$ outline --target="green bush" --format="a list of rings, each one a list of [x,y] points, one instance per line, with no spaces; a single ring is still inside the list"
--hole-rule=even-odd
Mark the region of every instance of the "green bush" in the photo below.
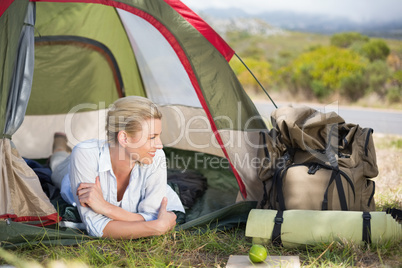
[[[252,58],[244,58],[243,61],[264,87],[267,87],[272,84],[272,74],[271,65],[267,61],[259,60]],[[241,83],[245,87],[251,87],[258,91],[259,89],[259,85],[252,75],[243,64],[242,62],[237,59],[230,60],[230,65],[233,70]]]
[[[368,42],[370,38],[366,36],[356,32],[349,32],[347,33],[343,33],[335,34],[331,37],[330,41],[331,45],[336,46],[342,48],[348,48],[353,44],[357,42],[362,43]]]
[[[373,40],[363,45],[361,49],[361,53],[371,61],[380,60],[385,60],[390,53],[390,49],[386,43],[382,40]]]
[[[244,50],[242,54],[244,58],[252,58],[257,60],[263,58],[265,51],[263,49],[256,46],[250,46]]]
[[[311,83],[311,87],[314,94],[314,95],[320,99],[324,99],[323,98],[328,96],[330,92],[322,82],[318,80],[313,80]]]
[[[391,103],[397,103],[401,101],[402,101],[402,96],[401,98],[402,92],[402,88],[397,86],[391,86],[387,91],[387,96],[386,94],[387,100]]]
[[[366,79],[368,82],[368,86],[370,91],[375,92],[381,95],[385,95],[384,88],[385,90],[385,85],[387,81],[390,76],[390,73],[389,68],[385,61],[377,60],[368,65],[366,70],[365,73]]]
[[[392,84],[397,86],[402,87],[402,70],[397,70],[399,71],[395,71],[392,75],[391,78],[391,82]]]
[[[364,96],[367,86],[364,77],[361,73],[357,72],[358,73],[354,73],[349,76],[343,78],[341,82],[341,93],[348,99],[352,101],[355,101]]]
[[[336,91],[341,87],[341,83],[344,79],[357,74],[362,75],[364,72],[365,68],[369,62],[365,58],[360,56],[359,54],[348,49],[343,49],[333,46],[326,47],[322,47],[310,52],[303,53],[286,67],[281,70],[281,74],[283,78],[291,77],[290,81],[286,80],[292,84],[287,87],[305,91],[307,93],[312,92],[316,97],[321,98],[326,96]],[[350,83],[349,79],[348,81],[343,83]],[[349,92],[349,90],[345,90],[345,92]]]
[[[314,67],[310,64],[305,64],[299,65],[298,72],[294,72],[292,76],[292,81],[294,85],[294,88],[306,91],[311,91],[311,83],[313,80],[311,73],[311,72]]]
[[[310,52],[318,49],[322,47],[322,45],[320,44],[316,45],[313,45],[309,47],[304,51],[306,52]]]
[[[357,53],[362,54],[362,50],[363,46],[368,42],[359,41],[357,41],[355,42],[348,47],[351,50]]]
[[[284,58],[286,59],[291,57],[292,55],[292,53],[288,51],[284,50],[279,51],[279,57]]]

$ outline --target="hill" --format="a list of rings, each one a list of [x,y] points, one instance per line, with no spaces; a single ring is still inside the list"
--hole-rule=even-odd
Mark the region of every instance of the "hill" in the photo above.
[[[363,54],[352,54],[358,53],[359,45],[345,51],[334,48],[330,48],[332,35],[306,31],[294,31],[271,25],[263,19],[254,17],[247,17],[245,12],[237,9],[227,13],[213,11],[209,13],[199,13],[226,41],[246,63],[264,87],[278,100],[286,100],[290,98],[300,101],[322,101],[341,100],[345,103],[367,106],[385,106],[400,109],[401,105],[402,44],[402,40],[394,39],[387,39],[370,36],[369,40],[373,42],[385,42],[389,50],[389,56],[381,62],[369,62]],[[347,63],[353,65],[353,57],[359,58],[358,62],[364,77],[357,77],[356,72],[343,72],[333,73],[330,80],[321,81],[322,77],[312,79],[313,74],[308,71],[321,59],[328,58],[322,67],[331,64],[332,68],[317,72],[329,74],[332,69],[344,70]],[[259,98],[263,92],[257,83],[241,63],[237,57],[233,57],[230,63],[243,86],[250,95]],[[348,87],[346,82],[341,81],[343,76],[349,76],[348,84],[355,84]],[[311,62],[308,57],[316,57],[320,53],[324,53],[327,57],[320,56]],[[330,86],[326,84],[332,81]],[[301,65],[296,68],[295,64]],[[344,53],[348,54],[346,59]]]
[[[278,12],[263,12],[251,15],[240,9],[232,8],[228,9],[207,9],[197,12],[203,17],[208,16],[207,21],[216,20],[230,20],[235,21],[240,18],[245,19],[257,19],[265,22],[270,25],[270,27],[280,28],[285,30],[316,33],[330,35],[341,32],[359,32],[371,37],[376,37],[398,39],[402,39],[402,18],[386,21],[377,20],[377,21],[370,20],[356,21],[340,16],[331,16],[316,14],[310,14],[284,11]]]

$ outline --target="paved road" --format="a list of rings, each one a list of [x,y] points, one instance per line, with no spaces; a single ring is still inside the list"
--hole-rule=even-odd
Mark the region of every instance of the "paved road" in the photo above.
[[[402,110],[386,110],[363,108],[345,107],[334,104],[327,105],[307,104],[307,105],[323,112],[335,111],[347,121],[345,122],[358,124],[363,127],[368,127],[373,128],[375,133],[402,135]],[[255,101],[254,102],[262,117],[269,118],[271,113],[275,108],[272,103]],[[276,103],[279,107],[288,104],[286,103]]]

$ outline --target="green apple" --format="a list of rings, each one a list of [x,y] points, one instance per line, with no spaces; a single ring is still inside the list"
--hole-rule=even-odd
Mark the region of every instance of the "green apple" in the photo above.
[[[254,244],[250,249],[249,253],[249,257],[252,262],[255,263],[264,262],[267,257],[267,253],[268,255],[266,248],[263,246],[258,244]]]

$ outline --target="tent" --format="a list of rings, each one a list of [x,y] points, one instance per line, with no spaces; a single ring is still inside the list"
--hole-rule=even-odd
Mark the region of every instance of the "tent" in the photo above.
[[[45,159],[51,154],[51,145],[54,132],[65,131],[72,146],[88,138],[105,138],[104,121],[108,106],[119,97],[130,95],[146,96],[159,105],[164,115],[162,140],[166,149],[167,159],[175,166],[200,168],[204,170],[209,183],[221,187],[206,198],[211,208],[208,212],[219,211],[229,204],[240,204],[258,200],[263,194],[257,177],[255,164],[260,131],[267,128],[254,105],[245,92],[229,65],[234,52],[216,32],[197,15],[178,0],[2,0],[0,8],[0,100],[1,158],[0,193],[1,197],[0,218],[10,218],[14,221],[39,221],[52,224],[58,220],[57,213],[43,192],[34,174],[22,158]],[[236,194],[230,194],[230,200],[219,204],[225,193],[222,189],[232,188],[234,181]],[[221,174],[213,172],[227,171],[231,180],[221,181]],[[212,214],[204,213],[193,218],[207,217]],[[220,217],[212,213],[214,219]],[[210,166],[214,170],[206,171]]]

